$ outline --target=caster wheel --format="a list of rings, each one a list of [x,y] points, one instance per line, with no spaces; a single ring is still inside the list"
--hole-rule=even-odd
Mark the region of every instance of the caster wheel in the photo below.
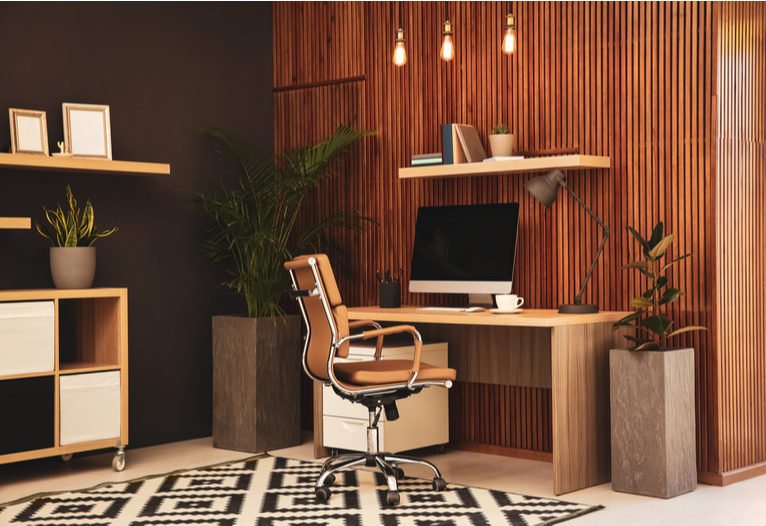
[[[67,453],[69,454],[63,454],[61,455],[61,459],[66,462],[70,461],[73,457],[73,454],[71,453]]]
[[[334,474],[331,474],[325,479],[324,484],[325,487],[330,486],[335,482],[336,478]]]
[[[316,499],[321,502],[328,500],[330,497],[332,492],[331,492],[330,488],[326,487],[322,487],[322,488],[317,489],[315,493]]]
[[[404,470],[402,468],[398,467],[394,467],[394,469],[396,476],[397,480],[402,480],[405,476]]]
[[[432,484],[433,490],[437,492],[446,490],[447,486],[447,482],[442,478],[434,478]]]
[[[398,492],[394,491],[389,491],[387,494],[386,500],[388,505],[391,506],[395,506],[399,504],[400,502],[400,496]]]
[[[112,461],[112,466],[115,472],[119,472],[123,471],[126,463],[125,456],[124,452],[120,453],[116,453]]]

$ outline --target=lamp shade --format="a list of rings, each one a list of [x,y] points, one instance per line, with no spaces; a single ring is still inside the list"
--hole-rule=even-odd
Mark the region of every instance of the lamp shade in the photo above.
[[[565,180],[564,176],[557,168],[545,175],[537,177],[525,183],[525,188],[543,205],[548,209],[555,202],[560,185],[560,181]]]

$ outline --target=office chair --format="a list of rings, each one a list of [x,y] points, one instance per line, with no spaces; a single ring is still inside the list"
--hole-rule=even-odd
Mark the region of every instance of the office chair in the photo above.
[[[380,452],[377,425],[383,410],[388,421],[398,419],[396,401],[418,393],[424,388],[434,386],[450,388],[457,374],[454,369],[437,367],[420,363],[423,339],[414,327],[407,325],[384,328],[371,320],[349,322],[329,260],[325,254],[300,256],[284,265],[291,275],[293,287],[292,296],[298,300],[307,329],[302,361],[305,372],[314,380],[330,385],[340,397],[368,407],[367,453],[332,457],[323,464],[315,486],[315,496],[321,502],[332,496],[330,487],[334,481],[336,471],[362,464],[379,468],[385,476],[388,488],[386,501],[390,505],[397,505],[400,500],[397,481],[405,475],[399,464],[418,464],[429,467],[434,472],[433,487],[434,491],[443,491],[447,485],[436,466],[422,459]],[[415,351],[413,360],[381,360],[384,336],[409,332],[414,339]],[[363,362],[336,362],[335,358],[347,358],[349,351],[349,341],[377,338],[374,360]],[[370,330],[351,335],[350,330],[370,326]]]

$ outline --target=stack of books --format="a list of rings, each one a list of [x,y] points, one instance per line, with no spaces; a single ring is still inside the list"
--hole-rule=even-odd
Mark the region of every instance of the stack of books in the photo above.
[[[423,154],[413,155],[411,160],[411,164],[413,167],[417,166],[440,165],[443,161],[441,153],[431,153],[427,154]]]

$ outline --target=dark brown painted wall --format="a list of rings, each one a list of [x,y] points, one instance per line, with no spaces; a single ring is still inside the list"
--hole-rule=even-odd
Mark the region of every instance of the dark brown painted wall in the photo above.
[[[222,269],[212,267],[199,256],[201,220],[186,208],[191,198],[182,190],[225,171],[199,130],[207,125],[238,132],[269,154],[273,148],[271,3],[24,3],[0,3],[0,49],[4,50],[0,73],[0,113],[5,116],[9,107],[47,111],[50,151],[57,151],[56,142],[63,140],[61,102],[109,104],[114,159],[170,163],[171,176],[136,177],[0,170],[0,216],[24,216],[43,220],[42,208],[64,201],[65,186],[70,183],[77,199],[92,199],[99,225],[121,228],[114,236],[97,241],[98,260],[95,286],[117,286],[129,289],[130,407],[131,447],[210,435],[211,431],[211,315],[244,312],[245,304],[217,286],[225,277]],[[52,288],[48,262],[48,244],[34,231],[0,230],[0,289]],[[10,145],[8,120],[0,119],[0,149]]]

